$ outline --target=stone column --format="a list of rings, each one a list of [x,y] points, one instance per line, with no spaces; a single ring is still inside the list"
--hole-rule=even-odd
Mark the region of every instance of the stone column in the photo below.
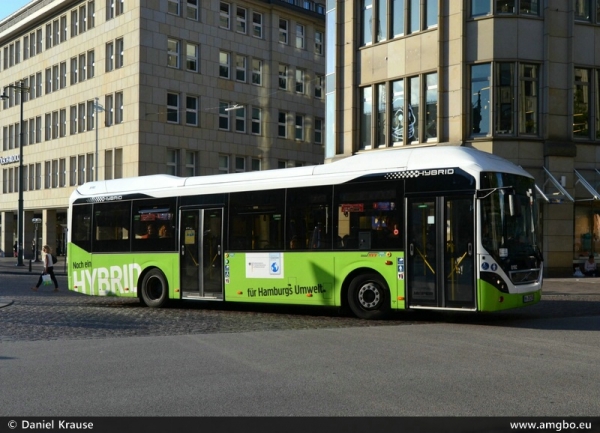
[[[54,254],[56,251],[57,243],[57,233],[56,226],[57,222],[55,209],[44,209],[42,213],[42,233],[43,245],[47,245],[51,247]]]

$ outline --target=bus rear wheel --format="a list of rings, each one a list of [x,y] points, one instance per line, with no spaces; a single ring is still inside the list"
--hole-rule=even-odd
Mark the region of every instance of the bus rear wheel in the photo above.
[[[386,283],[378,274],[372,273],[362,274],[357,276],[351,281],[348,292],[348,303],[351,310],[358,318],[371,320],[386,318],[389,314],[390,310],[389,291]]]
[[[166,278],[162,272],[156,268],[147,272],[142,281],[141,288],[141,299],[144,304],[149,307],[158,308],[164,306],[168,299],[168,287]]]

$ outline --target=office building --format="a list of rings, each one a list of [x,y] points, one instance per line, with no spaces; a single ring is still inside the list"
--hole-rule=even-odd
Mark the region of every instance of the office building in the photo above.
[[[23,193],[23,247],[28,257],[36,229],[32,218],[40,218],[38,244],[45,243],[64,251],[68,198],[76,186],[88,181],[164,173],[180,176],[194,176],[243,171],[275,169],[323,162],[324,120],[324,5],[310,1],[250,0],[219,1],[179,0],[34,0],[0,22],[0,84],[6,97],[0,104],[0,157],[2,176],[0,250],[11,255],[18,228],[18,191]],[[22,186],[19,171],[22,165]]]
[[[543,236],[542,241],[546,275],[573,275],[573,268],[591,254],[600,254],[600,70],[600,0],[361,0],[357,1],[329,1],[326,7],[327,56],[326,65],[326,114],[328,126],[325,147],[326,162],[359,152],[373,152],[401,146],[471,146],[506,158],[528,170],[536,179]]]

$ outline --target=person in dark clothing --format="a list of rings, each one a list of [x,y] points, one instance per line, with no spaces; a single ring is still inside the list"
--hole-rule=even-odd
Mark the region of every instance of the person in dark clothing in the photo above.
[[[44,264],[44,269],[37,282],[36,286],[31,288],[33,291],[37,291],[42,284],[43,280],[43,275],[48,274],[55,286],[54,290],[55,292],[59,291],[58,282],[54,273],[53,264],[53,260],[51,252],[51,248],[47,245],[43,245],[42,251],[44,254],[43,260]]]

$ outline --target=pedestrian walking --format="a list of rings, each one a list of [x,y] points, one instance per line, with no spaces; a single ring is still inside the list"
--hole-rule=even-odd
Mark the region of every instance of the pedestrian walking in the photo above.
[[[43,260],[44,264],[44,269],[42,273],[39,277],[37,284],[31,288],[33,291],[37,291],[42,284],[44,279],[44,275],[49,275],[55,287],[54,290],[55,292],[59,291],[58,282],[54,273],[53,265],[54,263],[52,253],[52,249],[47,245],[43,245],[42,251],[44,254]]]

